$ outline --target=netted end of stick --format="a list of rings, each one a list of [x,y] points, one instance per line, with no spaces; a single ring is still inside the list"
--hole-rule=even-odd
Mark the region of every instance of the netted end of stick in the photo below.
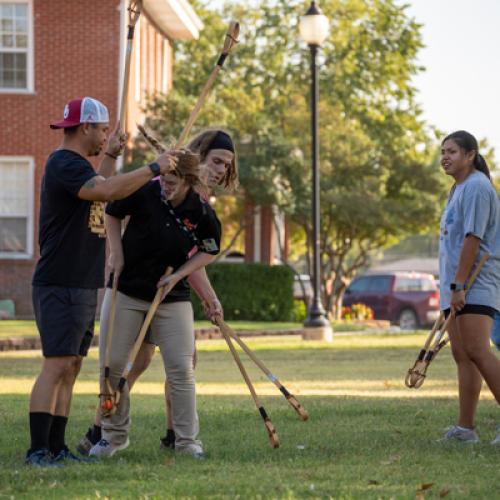
[[[413,368],[409,369],[405,379],[405,385],[409,388],[415,388],[417,389],[421,387],[425,381],[427,365],[421,363],[417,363]]]
[[[99,394],[100,402],[100,407],[101,417],[108,418],[112,416],[116,413],[117,409],[116,403],[114,399],[113,394],[106,393]]]
[[[147,143],[153,150],[159,154],[163,153],[167,151],[167,147],[162,144],[154,135],[143,126],[137,123],[137,128]]]
[[[305,421],[309,419],[309,415],[305,409],[296,398],[292,395],[290,395],[287,399],[290,404],[295,410],[299,416],[299,418],[303,421]]]
[[[117,407],[121,399],[121,391],[116,391],[114,394],[114,401],[115,407]]]
[[[127,8],[129,15],[129,24],[134,25],[135,25],[141,13],[142,7],[142,0],[130,0],[128,10]]]
[[[228,28],[225,39],[223,48],[221,53],[226,55],[230,53],[232,49],[238,42],[238,38],[240,31],[240,26],[239,22],[231,21]]]
[[[278,448],[280,444],[278,436],[276,430],[274,426],[269,418],[267,418],[264,423],[265,423],[266,429],[268,433],[269,440],[272,447],[274,449]]]
[[[194,153],[189,150],[181,150],[177,155],[178,161],[176,169],[181,175],[185,175],[191,173],[199,167],[200,161],[200,157],[198,154]]]

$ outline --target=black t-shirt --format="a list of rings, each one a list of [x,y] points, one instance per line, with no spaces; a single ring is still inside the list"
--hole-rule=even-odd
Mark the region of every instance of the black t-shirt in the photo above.
[[[157,290],[157,283],[169,265],[175,270],[184,264],[195,247],[199,250],[214,255],[220,252],[221,225],[213,209],[191,189],[182,203],[173,209],[175,216],[170,213],[169,208],[161,199],[161,189],[159,181],[151,181],[129,197],[108,204],[106,210],[107,214],[120,219],[130,216],[122,241],[124,254],[124,267],[118,281],[118,290],[126,295],[152,302]],[[190,301],[190,289],[187,280],[181,280],[167,296],[163,302]],[[182,227],[175,219],[182,221]]]
[[[91,164],[77,153],[67,150],[57,150],[49,156],[42,181],[39,232],[40,258],[37,264],[33,278],[33,285],[55,285],[71,287],[96,289],[104,286],[105,240],[102,226],[98,223],[99,211],[103,211],[102,203],[83,200],[78,197],[78,192],[87,181],[97,175]]]

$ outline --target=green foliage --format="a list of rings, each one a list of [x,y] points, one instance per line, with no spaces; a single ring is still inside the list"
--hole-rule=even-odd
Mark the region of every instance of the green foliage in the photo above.
[[[228,264],[222,263],[208,266],[207,272],[211,282],[224,308],[224,317],[228,320],[269,321],[288,321],[293,319],[293,272],[286,266],[269,266],[261,264]],[[196,320],[204,318],[199,299],[193,295],[193,302]]]
[[[302,323],[304,322],[307,316],[307,307],[304,301],[298,299],[294,299],[293,306],[293,319],[295,322]]]
[[[436,132],[423,122],[411,78],[420,71],[416,58],[422,45],[420,25],[407,14],[407,7],[392,0],[322,0],[321,7],[332,23],[331,31],[319,54],[320,115],[321,239],[323,292],[328,309],[337,308],[346,284],[360,267],[367,265],[373,253],[411,234],[424,233],[437,226],[438,214],[445,197],[446,180],[436,163]],[[245,197],[255,204],[273,204],[287,213],[296,230],[311,243],[310,89],[309,52],[298,40],[298,19],[306,7],[302,0],[276,0],[272,2],[227,2],[219,16],[204,3],[195,2],[195,7],[205,26],[199,40],[175,45],[174,91],[165,96],[152,96],[147,112],[149,125],[166,139],[178,136],[220,50],[226,25],[223,20],[232,18],[242,21],[241,39],[197,121],[193,134],[209,125],[222,125],[233,133],[238,143],[241,180],[240,205]]]

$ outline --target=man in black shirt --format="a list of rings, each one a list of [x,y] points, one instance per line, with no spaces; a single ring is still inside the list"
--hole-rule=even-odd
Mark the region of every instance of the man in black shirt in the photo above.
[[[123,175],[114,176],[116,160],[124,148],[126,137],[117,125],[110,137],[97,173],[86,158],[99,155],[105,147],[109,128],[109,116],[107,108],[101,102],[89,97],[71,100],[64,109],[64,120],[50,126],[55,129],[64,129],[64,138],[61,146],[49,156],[42,182],[39,233],[40,255],[33,278],[33,303],[37,325],[41,337],[44,360],[41,371],[33,387],[30,400],[30,422],[31,444],[26,456],[26,463],[38,466],[62,466],[63,460],[79,460],[68,449],[65,443],[65,430],[68,418],[73,386],[81,366],[82,357],[86,355],[92,339],[98,287],[104,287],[105,241],[103,201],[126,198],[156,176],[171,171],[178,162],[174,151],[161,154],[152,164]]]

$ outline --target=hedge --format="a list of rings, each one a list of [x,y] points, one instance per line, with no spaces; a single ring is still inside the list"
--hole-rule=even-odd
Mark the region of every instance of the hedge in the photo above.
[[[293,317],[293,271],[284,266],[272,266],[261,264],[235,264],[221,263],[207,266],[207,272],[211,282],[223,306],[225,319],[230,320],[263,321],[290,321]],[[205,319],[199,299],[192,292],[194,310],[196,319]]]

